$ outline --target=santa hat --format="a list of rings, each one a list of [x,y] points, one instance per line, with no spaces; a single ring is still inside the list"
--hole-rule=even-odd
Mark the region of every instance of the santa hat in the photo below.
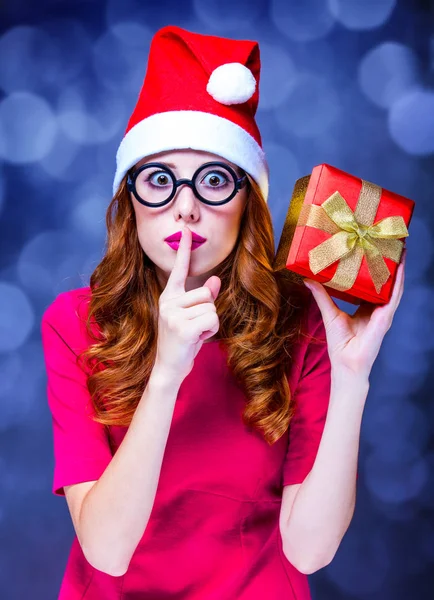
[[[254,118],[259,100],[260,56],[258,42],[225,38],[191,32],[177,26],[169,25],[158,30],[152,40],[149,53],[147,71],[137,102],[116,155],[116,172],[113,185],[114,195],[124,175],[137,162],[148,155],[169,150],[187,148],[206,151],[218,155],[239,166],[257,182],[266,202],[268,198],[269,182],[269,169],[262,146],[260,133]]]

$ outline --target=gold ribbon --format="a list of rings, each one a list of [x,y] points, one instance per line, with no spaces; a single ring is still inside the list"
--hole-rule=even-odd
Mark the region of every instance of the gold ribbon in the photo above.
[[[339,261],[336,273],[325,285],[340,291],[346,291],[352,287],[359,272],[363,256],[365,256],[370,274],[377,293],[380,293],[382,287],[391,274],[383,258],[387,257],[399,264],[403,248],[403,242],[399,239],[409,235],[403,216],[387,217],[373,223],[381,197],[382,188],[362,179],[362,186],[354,213],[341,194],[337,190],[320,205],[302,204],[297,225],[314,227],[331,234],[331,237],[309,251],[309,266],[312,273],[316,274],[335,262]]]

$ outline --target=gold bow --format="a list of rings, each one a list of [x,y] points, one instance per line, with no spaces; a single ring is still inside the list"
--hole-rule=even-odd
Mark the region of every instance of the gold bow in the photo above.
[[[341,194],[337,190],[320,205],[302,204],[297,226],[311,226],[330,233],[331,237],[309,251],[309,266],[312,273],[316,274],[338,260],[339,264],[333,277],[325,285],[341,291],[346,291],[352,287],[359,272],[363,256],[366,257],[368,268],[377,293],[380,293],[382,287],[391,274],[383,258],[387,257],[399,264],[403,248],[403,242],[398,239],[409,235],[403,216],[393,216],[384,218],[372,224],[380,201],[382,188],[362,179],[362,187],[354,213]]]

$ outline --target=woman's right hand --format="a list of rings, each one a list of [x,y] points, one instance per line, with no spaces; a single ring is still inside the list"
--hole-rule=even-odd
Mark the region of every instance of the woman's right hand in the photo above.
[[[205,282],[203,286],[186,292],[185,283],[190,265],[192,234],[188,227],[184,226],[174,266],[164,289],[159,298],[159,309],[157,351],[155,364],[161,369],[181,381],[190,373],[193,367],[195,358],[205,340],[213,336],[219,329],[219,320],[214,303],[220,290],[221,280],[216,276],[212,276]]]

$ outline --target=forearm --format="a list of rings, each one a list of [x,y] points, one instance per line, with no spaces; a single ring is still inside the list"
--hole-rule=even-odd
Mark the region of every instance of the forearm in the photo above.
[[[83,501],[79,519],[79,528],[83,551],[87,559],[95,568],[113,575],[122,575],[127,569],[133,553],[146,528],[153,505],[160,474],[161,467],[180,383],[166,376],[163,371],[154,367],[149,380],[124,438],[104,473],[91,489]]]
[[[328,564],[332,560],[351,521],[354,512],[356,493],[356,479],[361,422],[364,407],[369,388],[369,380],[335,373],[332,368],[330,402],[322,437],[313,468],[300,487],[295,498],[285,530],[282,535],[285,554],[293,564],[303,565],[303,572],[311,573]]]

